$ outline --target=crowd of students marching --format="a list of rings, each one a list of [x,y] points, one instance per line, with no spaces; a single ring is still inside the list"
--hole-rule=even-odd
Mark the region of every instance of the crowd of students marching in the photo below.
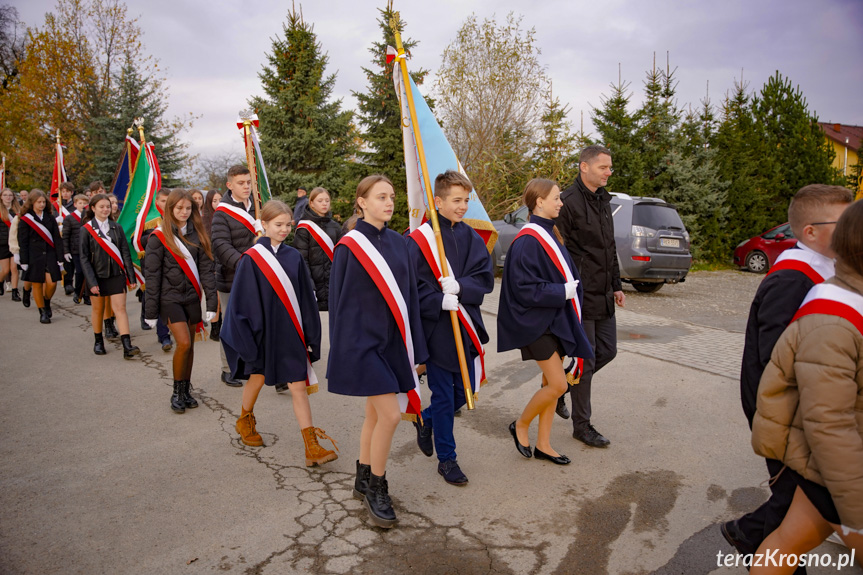
[[[144,236],[142,328],[157,328],[164,350],[174,352],[171,409],[179,414],[198,405],[190,393],[196,331],[207,321],[213,339],[221,341],[221,378],[229,387],[244,387],[236,430],[245,445],[263,446],[253,409],[263,386],[290,390],[308,467],[336,460],[338,455],[317,442],[330,437],[314,424],[308,396],[319,389],[314,364],[321,356],[321,312],[327,312],[329,331],[328,392],[365,398],[354,491],[377,526],[392,527],[396,521],[385,475],[393,434],[404,412],[416,414],[417,445],[426,456],[438,455],[438,473],[451,485],[465,485],[469,481],[457,462],[453,415],[466,401],[450,312],[457,313],[470,387],[476,390],[484,378],[484,346],[489,340],[479,307],[494,285],[492,262],[483,239],[463,221],[472,187],[464,176],[451,170],[437,176],[433,192],[449,273],[445,276],[430,223],[404,236],[388,228],[396,200],[392,183],[383,175],[368,176],[356,188],[355,216],[342,226],[331,218],[329,192],[317,187],[294,210],[274,199],[256,211],[251,198],[251,176],[244,166],[229,169],[225,196],[178,189],[160,191],[156,200],[162,217]],[[757,292],[747,328],[741,391],[756,451],[767,459],[773,496],[761,510],[721,526],[724,536],[741,552],[778,547],[796,553],[806,552],[835,529],[849,545],[859,550],[863,536],[863,238],[863,204],[835,186],[807,186],[794,197],[788,216],[799,245],[781,256]],[[19,199],[6,189],[0,197],[0,280],[9,275],[13,301],[36,302],[42,324],[52,322],[51,301],[64,268],[66,294],[91,307],[95,355],[105,355],[104,338],[120,338],[125,359],[140,353],[130,340],[125,293],[139,288],[127,239],[116,221],[116,200],[96,183],[82,196],[65,186],[62,199],[69,213],[60,226],[48,197],[38,189]],[[507,254],[498,313],[498,351],[520,349],[523,360],[537,361],[544,382],[509,429],[519,454],[565,466],[571,460],[550,446],[550,432],[556,404],[572,382],[563,366],[563,357],[592,360],[594,348],[581,323],[583,290],[577,269],[555,223],[562,206],[560,186],[548,179],[528,181],[522,200],[532,214]],[[422,411],[416,393],[421,363],[429,380],[430,404]],[[538,418],[538,436],[533,450],[528,443],[528,427]],[[284,243],[293,229],[293,248]]]

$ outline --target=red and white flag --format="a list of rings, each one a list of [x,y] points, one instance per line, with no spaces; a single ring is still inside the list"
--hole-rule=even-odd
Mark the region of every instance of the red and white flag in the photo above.
[[[58,220],[61,221],[70,214],[63,206],[60,190],[60,185],[68,181],[65,169],[63,152],[58,133],[57,140],[55,146],[55,159],[50,190],[50,196],[59,216]],[[56,196],[56,202],[54,199]]]

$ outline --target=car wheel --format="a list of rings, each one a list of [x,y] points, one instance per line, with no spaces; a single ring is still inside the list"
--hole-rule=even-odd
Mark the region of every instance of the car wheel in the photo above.
[[[753,273],[767,273],[769,266],[769,262],[765,253],[756,250],[747,255],[745,262],[746,268]]]
[[[631,282],[631,285],[638,291],[642,293],[653,293],[658,291],[665,283],[645,282]]]

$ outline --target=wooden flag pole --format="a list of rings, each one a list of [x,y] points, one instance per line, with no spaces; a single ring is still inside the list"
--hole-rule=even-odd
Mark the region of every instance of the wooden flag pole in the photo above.
[[[416,119],[416,113],[405,56],[405,52],[400,35],[399,26],[399,13],[395,12],[389,24],[394,34],[398,53],[397,60],[399,64],[409,108],[421,171],[428,205],[427,213],[433,229],[440,258],[440,264],[441,272],[444,277],[448,276],[449,272],[430,180],[421,135]],[[465,393],[466,403],[468,410],[475,409],[474,394],[468,372],[460,324],[456,311],[450,311],[455,344]]]
[[[251,178],[252,193],[254,198],[255,214],[255,219],[259,221],[260,217],[261,201],[258,186],[257,172],[254,153],[254,147],[251,138],[252,113],[250,110],[240,111],[239,115],[243,125],[244,141],[247,162]],[[258,237],[262,236],[263,232],[258,232]]]

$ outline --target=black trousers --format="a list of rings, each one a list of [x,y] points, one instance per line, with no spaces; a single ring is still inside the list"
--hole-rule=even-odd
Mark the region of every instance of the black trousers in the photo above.
[[[75,270],[74,263],[65,261],[63,263],[63,269],[65,272],[63,279],[64,288],[68,286],[72,286]]]
[[[598,320],[583,320],[583,327],[595,354],[595,359],[585,360],[583,366],[583,373],[580,379],[580,383],[569,388],[573,406],[572,419],[574,430],[589,425],[592,413],[591,404],[591,386],[593,374],[609,363],[615,358],[617,351],[616,318],[613,316],[609,318]]]
[[[790,473],[783,472],[770,487],[771,491],[770,497],[767,501],[754,511],[741,517],[738,521],[738,526],[748,541],[756,547],[760,546],[764,539],[778,527],[784,518],[791,504],[797,485]],[[770,477],[775,477],[783,469],[783,463],[777,460],[765,459]],[[794,574],[799,575],[806,575],[806,567],[798,567]]]
[[[73,253],[71,262],[74,272],[74,293],[80,297],[87,296],[89,297],[89,293],[82,294],[82,287],[84,283],[84,276],[79,255],[74,255]],[[72,274],[67,269],[66,280],[63,285],[70,285],[67,281],[71,283],[72,282],[71,278]],[[65,263],[67,266],[71,264]]]

